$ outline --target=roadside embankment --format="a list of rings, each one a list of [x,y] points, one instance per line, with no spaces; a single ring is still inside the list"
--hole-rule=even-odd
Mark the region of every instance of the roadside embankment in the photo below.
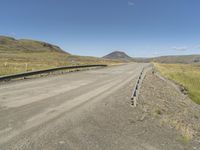
[[[188,96],[181,93],[178,88],[174,87],[177,85],[171,85],[173,83],[149,71],[146,75],[142,85],[140,94],[138,102],[139,104],[137,110],[143,110],[143,118],[151,118],[156,125],[157,123],[157,130],[153,134],[159,136],[159,131],[164,133],[161,134],[166,136],[165,141],[162,143],[165,144],[165,148],[169,147],[171,143],[170,142],[169,138],[174,139],[174,145],[176,142],[176,149],[200,149],[200,106],[189,99]],[[164,137],[159,137],[161,138],[159,141]],[[149,128],[151,128],[151,124]]]

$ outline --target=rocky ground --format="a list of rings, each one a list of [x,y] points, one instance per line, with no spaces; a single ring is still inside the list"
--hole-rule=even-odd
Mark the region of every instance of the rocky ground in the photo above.
[[[184,150],[200,149],[200,106],[196,104],[191,100],[185,94],[180,92],[179,88],[174,84],[172,82],[150,72],[148,72],[143,82],[141,89],[137,108],[135,108],[135,113],[138,113],[137,117],[131,122],[139,122],[136,120],[141,120],[141,124],[137,123],[135,124],[139,129],[143,128],[144,130],[139,137],[144,140],[147,140],[148,142],[156,144],[159,149],[186,149]]]

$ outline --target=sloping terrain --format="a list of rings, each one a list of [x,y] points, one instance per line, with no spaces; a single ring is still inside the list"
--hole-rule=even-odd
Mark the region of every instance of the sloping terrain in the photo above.
[[[11,37],[1,36],[0,37],[0,51],[1,53],[6,52],[38,52],[57,52],[61,53],[70,54],[68,53],[63,51],[60,47],[44,42],[37,41],[33,40],[22,39],[18,40]]]
[[[175,82],[180,85],[180,87],[185,94],[189,94],[190,98],[195,102],[199,104],[200,104],[200,65],[194,64],[167,64],[155,63],[154,65],[159,72],[164,76],[169,79]]]
[[[110,59],[114,59],[127,61],[131,61],[133,59],[124,52],[120,51],[115,51],[111,53],[103,57],[103,58]]]
[[[3,75],[18,73],[22,72],[38,70],[42,69],[46,69],[55,67],[59,67],[69,65],[93,64],[109,64],[107,65],[118,63],[122,63],[118,60],[108,60],[100,58],[92,57],[85,57],[72,55],[66,52],[57,46],[44,42],[37,41],[31,40],[17,40],[11,37],[0,36],[0,76]]]
[[[175,149],[178,150],[199,150],[200,148],[200,106],[192,101],[188,96],[183,94],[176,85],[160,76],[148,72],[144,80],[141,88],[138,102],[138,106],[135,111],[138,115],[132,122],[137,128],[141,130],[141,134],[139,135],[138,139],[142,139],[147,141],[150,143],[155,143],[158,149],[163,150]],[[141,120],[141,125],[135,125]]]
[[[135,61],[140,62],[151,62],[166,63],[182,63],[186,64],[195,63],[200,63],[200,55],[180,55],[178,56],[165,56],[150,58],[134,58]]]

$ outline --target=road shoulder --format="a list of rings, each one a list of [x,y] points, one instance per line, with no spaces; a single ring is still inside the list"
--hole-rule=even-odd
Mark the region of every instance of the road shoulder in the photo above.
[[[162,144],[169,148],[173,138],[173,143],[176,147],[173,148],[180,149],[200,149],[200,116],[200,106],[196,104],[185,95],[178,91],[178,88],[169,81],[159,76],[153,74],[150,70],[146,75],[142,85],[138,102],[139,104],[137,110],[143,111],[143,113],[147,118],[151,118],[157,126],[157,129],[153,129],[152,135],[158,132],[157,137],[153,137],[158,140],[158,143],[161,142],[163,137],[159,137],[159,131],[166,136]],[[151,128],[152,124],[148,127]]]

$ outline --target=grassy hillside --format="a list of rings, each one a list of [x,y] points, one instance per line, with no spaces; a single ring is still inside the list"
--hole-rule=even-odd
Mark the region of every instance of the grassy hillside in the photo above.
[[[196,63],[200,63],[200,55],[181,55],[179,56],[164,56],[152,58],[134,58],[135,61],[142,62],[150,62],[165,63],[172,63],[170,64],[175,63],[189,64]]]
[[[114,60],[108,60],[99,58],[91,57],[86,57],[70,55],[69,53],[65,52],[60,48],[57,46],[48,43],[31,40],[17,40],[13,38],[0,36],[0,76],[5,75],[23,72],[30,71],[38,70],[42,69],[46,69],[54,67],[59,67],[69,65],[93,64],[107,64],[109,65],[115,63],[120,63],[120,61]]]
[[[155,66],[160,72],[161,74],[170,79],[185,87],[188,91],[189,95],[193,101],[194,100],[196,103],[200,104],[200,65],[198,64],[194,65],[188,64],[157,64],[156,62]]]
[[[110,59],[120,60],[127,61],[133,61],[133,58],[132,58],[125,53],[126,52],[120,51],[115,51],[111,53],[103,57],[103,58]]]
[[[62,49],[57,46],[44,42],[37,41],[33,40],[29,40],[25,39],[17,40],[11,37],[0,36],[0,52],[27,52],[25,53],[32,52],[56,52],[69,54],[65,52]]]

